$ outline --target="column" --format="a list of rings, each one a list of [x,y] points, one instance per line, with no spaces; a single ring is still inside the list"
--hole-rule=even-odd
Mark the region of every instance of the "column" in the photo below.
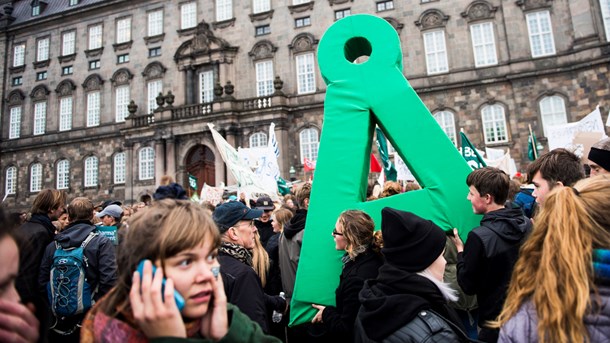
[[[166,174],[165,167],[165,158],[164,139],[159,139],[155,141],[155,182],[158,184],[162,176]]]
[[[186,71],[186,97],[185,101],[187,105],[193,104],[195,103],[194,98],[194,67],[192,66],[187,66],[185,67]]]
[[[125,166],[125,200],[131,203],[135,202],[134,195],[133,182],[133,178],[135,174],[134,168],[133,147],[133,142],[126,141],[124,144],[125,150],[126,165]]]

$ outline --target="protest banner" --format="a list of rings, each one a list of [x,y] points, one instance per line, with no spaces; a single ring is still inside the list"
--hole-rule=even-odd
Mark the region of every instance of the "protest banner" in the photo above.
[[[222,203],[224,190],[222,187],[213,187],[208,185],[204,183],[204,185],[201,191],[200,198],[200,203],[207,202],[215,206]]]
[[[280,176],[279,167],[277,162],[277,158],[272,147],[266,146],[267,147],[247,148],[238,148],[238,154],[244,162],[254,173],[259,179],[263,187],[271,192],[277,193],[277,180]]]
[[[549,151],[558,148],[565,148],[576,153],[580,157],[582,157],[582,146],[575,146],[573,142],[577,132],[599,132],[605,135],[605,129],[601,117],[601,113],[598,105],[595,110],[590,113],[578,122],[552,126],[547,128]]]
[[[115,226],[96,226],[97,230],[101,236],[108,238],[112,243],[113,245],[117,246],[119,243],[118,232],[118,228]]]

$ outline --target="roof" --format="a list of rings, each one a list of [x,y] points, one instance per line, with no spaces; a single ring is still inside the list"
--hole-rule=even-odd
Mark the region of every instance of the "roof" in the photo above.
[[[13,5],[14,9],[12,15],[16,20],[9,25],[12,26],[31,21],[35,21],[61,13],[69,11],[72,11],[93,5],[112,1],[110,0],[80,0],[78,4],[73,6],[69,6],[69,0],[41,0],[47,3],[46,8],[37,16],[31,16],[31,4],[32,0],[20,0],[14,1]]]

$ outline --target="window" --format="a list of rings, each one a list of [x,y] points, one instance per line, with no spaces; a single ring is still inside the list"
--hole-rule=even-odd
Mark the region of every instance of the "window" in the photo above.
[[[63,33],[62,38],[62,56],[64,56],[71,55],[75,53],[75,45],[76,33],[75,31],[71,31],[69,32]]]
[[[610,41],[610,0],[600,0],[600,4],[603,22],[604,24],[606,39],[606,41]]]
[[[267,145],[267,136],[265,133],[261,132],[257,132],[257,133],[252,134],[249,139],[250,148],[262,147],[266,147]]]
[[[508,141],[504,108],[500,105],[487,105],[482,108],[482,121],[485,140],[485,144],[494,143],[506,142]]]
[[[69,0],[69,6],[74,6],[78,4],[79,2],[79,0]]]
[[[126,160],[124,151],[119,153],[115,154],[114,159],[114,183],[116,184],[120,184],[125,183],[126,175],[126,170],[125,172],[126,165],[125,160]]]
[[[30,170],[30,192],[39,192],[42,188],[42,165],[39,163],[35,163],[31,165]]]
[[[6,176],[5,194],[9,195],[14,194],[16,193],[17,179],[17,168],[13,166],[12,166],[8,168],[7,167]]]
[[[446,72],[448,71],[448,67],[445,43],[445,37],[444,30],[439,30],[437,31],[427,32],[423,34],[424,38],[424,45],[426,57],[427,71],[428,74],[434,74]]]
[[[377,10],[378,12],[383,11],[391,10],[394,9],[394,5],[392,0],[388,1],[381,1],[376,3]]]
[[[13,63],[13,67],[17,67],[22,66],[25,64],[25,44],[14,45]]]
[[[305,54],[296,56],[298,92],[298,94],[310,93],[315,92],[314,60],[313,53],[309,53]]]
[[[530,41],[530,45],[532,53],[532,57],[541,57],[555,54],[555,49],[550,16],[549,11],[541,11],[539,12],[530,13],[526,15],[528,29]]]
[[[213,71],[207,71],[199,74],[200,88],[200,103],[208,103],[213,101],[213,88],[214,84],[213,79]]]
[[[154,10],[156,11],[149,12],[148,15],[148,36],[150,37],[159,35],[163,34],[163,10]]]
[[[153,81],[148,82],[147,86],[148,92],[148,112],[146,113],[153,113],[158,107],[158,105],[156,101],[156,97],[161,93],[163,92],[163,85],[162,80],[158,79]]]
[[[117,56],[117,64],[120,64],[129,62],[129,54],[124,54]]]
[[[16,77],[15,76],[12,80],[12,85],[14,86],[18,86],[23,84],[23,78],[20,76]]]
[[[32,5],[31,12],[31,16],[39,16],[40,14],[40,5],[38,4],[34,4],[36,5]]]
[[[545,137],[548,137],[547,132],[547,128],[554,125],[558,125],[567,123],[567,115],[565,107],[565,103],[563,99],[559,96],[550,96],[542,99],[539,104],[541,116],[544,132]]]
[[[90,51],[91,50],[98,49],[102,47],[102,26],[101,24],[89,27],[89,43],[88,47]]]
[[[139,180],[149,180],[154,178],[154,162],[155,157],[153,148],[149,147],[144,147],[139,152]]]
[[[301,18],[299,18],[295,19],[295,27],[300,27],[309,26],[311,25],[311,21],[309,16]]]
[[[43,72],[38,72],[36,75],[36,80],[39,81],[46,80],[48,75],[47,71],[41,71]]]
[[[98,160],[96,156],[91,156],[86,158],[84,163],[86,168],[84,168],[85,172],[84,187],[94,187],[98,185]]]
[[[313,0],[293,0],[293,5],[297,5],[307,3]]]
[[[21,119],[22,107],[18,106],[20,107],[11,107],[10,110],[10,120],[9,135],[9,139],[15,139],[20,137],[20,129]]]
[[[94,61],[89,61],[89,69],[91,70],[100,69],[101,65],[100,60],[92,60]]]
[[[259,36],[269,34],[271,33],[270,26],[268,23],[267,25],[257,26],[255,29],[255,36]]]
[[[117,21],[116,26],[117,34],[116,39],[116,43],[119,44],[129,42],[131,39],[131,18],[124,18]]]
[[[270,0],[254,0],[253,3],[253,13],[259,13],[266,12],[270,10]]]
[[[66,131],[71,129],[72,117],[73,101],[72,97],[64,97],[60,99],[60,110],[59,127],[59,131]]]
[[[49,60],[49,43],[50,39],[48,38],[44,38],[37,41],[37,56],[36,60],[37,62]]]
[[[87,94],[87,127],[98,126],[100,123],[100,92],[91,92]]]
[[[350,15],[351,13],[351,9],[347,8],[349,9],[343,9],[335,11],[335,20],[338,20]]]
[[[269,61],[258,62],[255,66],[256,68],[257,92],[257,97],[267,96],[272,94],[274,92],[273,79],[273,62],[269,60]]]
[[[493,65],[497,64],[497,59],[494,34],[493,26],[491,22],[485,22],[487,23],[474,24],[470,26],[475,62],[475,66],[478,67]]]
[[[186,29],[191,28],[197,26],[197,9],[196,2],[192,2],[190,3],[182,4],[180,8],[181,8],[181,29]]]
[[[157,48],[153,48],[149,49],[149,57],[153,57],[160,56],[161,54],[161,47],[155,47]]]
[[[46,119],[46,102],[39,102],[35,103],[34,110],[34,124],[33,135],[40,135],[45,133]]]
[[[129,103],[130,99],[130,90],[129,85],[122,85],[124,86],[117,87],[115,91],[116,99],[116,111],[115,118],[116,122],[124,122],[126,117],[129,115],[128,108]]]
[[[232,0],[216,0],[216,21],[221,21],[228,20],[232,18],[233,18],[232,9]]]
[[[312,161],[317,160],[319,143],[318,140],[318,131],[312,128],[301,131],[299,135],[300,139],[300,143],[301,161],[307,158]]]
[[[62,67],[62,75],[69,75],[73,74],[73,65],[69,66]]]
[[[65,160],[60,160],[57,164],[57,181],[56,188],[59,189],[68,189],[69,187],[69,175],[70,163],[69,161],[64,159]]]
[[[434,114],[435,119],[439,125],[441,127],[448,137],[453,143],[455,145],[457,144],[456,135],[454,116],[451,112],[447,111],[441,111]]]

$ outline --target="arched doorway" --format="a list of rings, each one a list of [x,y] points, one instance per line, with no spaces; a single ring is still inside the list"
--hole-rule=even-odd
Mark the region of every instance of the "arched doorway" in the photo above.
[[[215,179],[215,156],[211,149],[204,145],[196,145],[188,152],[186,159],[186,171],[197,178],[197,193],[199,194],[205,182],[206,183],[213,186],[216,184]],[[186,181],[185,189],[190,189],[188,182],[188,176],[185,181]],[[188,192],[190,196],[190,192]]]

